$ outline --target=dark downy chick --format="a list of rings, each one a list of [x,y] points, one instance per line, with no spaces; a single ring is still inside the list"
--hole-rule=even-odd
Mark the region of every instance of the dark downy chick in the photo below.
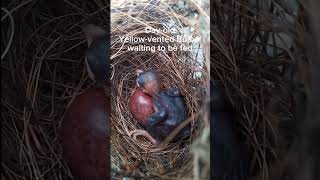
[[[87,71],[91,79],[99,83],[105,84],[109,82],[110,74],[110,61],[109,57],[110,47],[109,40],[108,42],[106,31],[101,28],[91,24],[89,24],[82,29],[85,33],[87,40],[88,48],[86,51],[85,64],[86,62]]]

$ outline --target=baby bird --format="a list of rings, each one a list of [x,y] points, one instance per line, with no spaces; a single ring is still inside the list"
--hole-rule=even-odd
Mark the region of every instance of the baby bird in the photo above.
[[[178,88],[172,88],[168,90],[161,90],[162,82],[159,74],[156,70],[153,69],[145,71],[137,70],[137,86],[142,89],[143,92],[153,98],[153,107],[155,112],[148,117],[147,118],[147,122],[143,127],[147,130],[137,130],[130,132],[130,136],[133,135],[135,139],[137,136],[141,135],[147,138],[154,145],[158,144],[168,136],[172,130],[176,127],[187,118],[187,109],[184,103],[183,96]],[[174,140],[176,141],[188,136],[190,130],[190,126],[183,128]]]
[[[138,123],[145,128],[148,124],[148,117],[152,115],[155,111],[153,106],[154,102],[152,97],[145,93],[140,89],[136,89],[132,94],[129,100],[129,108],[131,113],[135,120],[137,120]]]
[[[212,171],[211,169],[211,179],[226,180],[247,180],[248,176],[249,168],[249,162],[248,151],[244,144],[240,142],[234,124],[236,119],[235,112],[231,104],[226,97],[225,92],[221,84],[215,85],[212,82],[210,85],[210,94],[211,98],[210,107],[210,126],[211,132],[210,136],[211,150],[211,154],[210,158]]]
[[[111,87],[108,85],[109,79],[109,65],[108,52],[110,52],[109,43],[106,36],[106,32],[101,28],[93,25],[87,25],[84,29],[87,38],[88,46],[86,54],[86,64],[88,73],[91,79],[97,82],[97,85],[86,90],[75,98],[66,110],[61,126],[61,135],[63,151],[63,156],[69,167],[75,179],[84,180],[103,180],[110,179],[110,97],[104,92]]]

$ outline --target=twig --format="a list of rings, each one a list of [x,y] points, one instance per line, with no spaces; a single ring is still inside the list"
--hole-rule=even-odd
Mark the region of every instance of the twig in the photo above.
[[[10,20],[11,28],[10,38],[8,43],[4,51],[1,56],[1,59],[2,61],[9,50],[11,46],[13,40],[14,32],[14,20],[12,16],[8,10],[2,7],[0,8],[7,14],[4,16],[8,15]],[[4,19],[5,18],[1,19],[4,20]]]
[[[156,148],[149,151],[150,152],[156,152],[161,151],[166,148],[166,147],[176,136],[180,131],[195,119],[198,118],[202,111],[201,109],[200,111],[193,115],[188,118],[180,124],[167,136],[165,140],[160,143]]]

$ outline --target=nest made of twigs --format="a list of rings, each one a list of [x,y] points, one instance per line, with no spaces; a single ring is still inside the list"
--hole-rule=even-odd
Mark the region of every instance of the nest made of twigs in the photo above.
[[[293,39],[297,37],[285,30],[295,26],[300,27],[301,25],[297,19],[301,18],[302,14],[292,15],[291,13],[292,22],[283,17],[287,16],[284,10],[287,6],[285,4],[279,5],[271,12],[260,9],[261,7],[251,2],[239,0],[234,2],[215,2],[210,5],[213,12],[211,29],[213,38],[211,49],[210,69],[211,81],[220,81],[225,88],[229,98],[239,114],[238,128],[242,133],[242,137],[250,150],[251,162],[251,174],[255,174],[260,173],[262,179],[272,179],[268,167],[272,166],[274,162],[281,161],[282,156],[287,153],[287,149],[291,142],[293,136],[297,133],[294,124],[296,114],[293,96],[297,91],[290,73],[291,69],[296,67],[296,61],[304,62],[303,57],[300,51],[293,42],[287,41],[285,42],[276,40],[284,34]],[[280,31],[275,31],[274,26],[277,21],[281,22],[282,28]],[[292,31],[300,34],[298,29],[293,28]],[[300,79],[298,83],[305,84],[305,80]],[[287,46],[283,49],[282,42]],[[294,76],[299,76],[298,70]],[[262,5],[263,9],[268,7]],[[279,168],[279,173],[283,170]],[[290,50],[289,47],[295,47]],[[275,3],[270,1],[270,4]]]
[[[133,6],[129,3],[124,6],[117,8],[112,15],[111,21],[112,57],[111,61],[114,73],[111,81],[113,85],[112,108],[111,118],[112,124],[112,135],[111,140],[113,149],[112,158],[113,167],[122,169],[127,168],[130,172],[147,177],[175,178],[187,175],[192,169],[192,157],[189,148],[192,139],[198,135],[202,122],[197,118],[193,118],[191,135],[190,139],[169,144],[166,148],[161,151],[155,152],[150,152],[153,148],[150,142],[143,138],[134,139],[128,135],[131,130],[142,129],[133,118],[128,108],[128,102],[131,94],[136,87],[136,69],[148,70],[152,68],[158,71],[163,81],[164,89],[174,86],[179,88],[184,98],[188,110],[188,114],[191,118],[198,112],[205,95],[204,83],[206,74],[205,73],[203,64],[195,59],[191,52],[185,51],[137,51],[130,51],[127,47],[139,45],[138,43],[120,41],[122,37],[153,37],[168,36],[170,37],[178,35],[181,28],[175,24],[170,28],[177,28],[177,34],[163,33],[164,34],[151,33],[146,33],[145,28],[164,29],[167,21],[177,23],[177,20],[171,16],[173,12],[167,12],[163,7],[150,4],[137,4]],[[180,46],[179,42],[165,42],[153,43],[145,42],[140,44],[151,47],[164,46]]]
[[[109,5],[100,1],[67,1],[64,16],[52,18],[52,15],[42,11],[35,1],[20,1],[16,0],[6,4],[8,11],[13,16],[4,20],[5,29],[2,33],[4,45],[10,47],[1,63],[2,73],[2,135],[2,170],[1,178],[12,179],[71,179],[72,177],[67,167],[63,162],[59,134],[60,125],[65,109],[75,96],[92,84],[87,75],[84,63],[84,51],[87,47],[81,27],[88,18],[94,19],[95,24],[106,27]],[[301,51],[301,47],[295,47],[271,58],[265,53],[266,46],[275,46],[266,40],[262,43],[263,31],[274,31],[273,22],[268,22],[274,14],[267,14],[263,11],[257,13],[243,0],[221,2],[217,1],[211,4],[213,25],[211,27],[213,38],[211,49],[211,80],[221,81],[226,89],[228,96],[241,115],[239,128],[243,133],[243,138],[251,148],[253,156],[252,165],[257,171],[262,170],[265,178],[269,177],[268,167],[274,160],[278,161],[282,144],[290,144],[279,140],[279,124],[294,118],[293,109],[294,100],[290,97],[293,91],[284,74],[297,61],[303,62],[304,55]],[[193,127],[192,136],[184,142],[171,144],[161,152],[147,153],[151,145],[144,139],[132,140],[127,133],[132,130],[140,128],[132,118],[127,108],[128,98],[135,87],[135,69],[155,68],[159,69],[166,86],[176,85],[181,89],[188,106],[190,117],[199,110],[203,95],[200,89],[203,78],[194,71],[200,63],[196,62],[191,53],[183,52],[166,53],[134,52],[125,51],[128,44],[119,43],[117,39],[118,35],[140,34],[145,26],[160,27],[170,19],[174,21],[181,16],[171,11],[177,5],[164,8],[161,0],[160,6],[154,4],[131,2],[124,8],[112,8],[112,43],[114,49],[112,58],[115,74],[112,81],[115,86],[113,91],[112,138],[113,153],[112,158],[113,165],[120,169],[126,168],[130,171],[136,167],[136,176],[172,178],[190,174],[192,166],[189,143],[202,128],[197,118],[192,120]],[[184,22],[172,23],[179,28]],[[13,39],[8,38],[8,34],[13,34]],[[171,171],[161,167],[172,167]],[[258,36],[261,42],[256,42]],[[297,17],[303,22],[303,18]]]
[[[10,47],[1,63],[2,67],[2,124],[2,177],[8,179],[72,179],[72,176],[62,157],[62,149],[59,135],[62,118],[68,104],[79,94],[84,90],[93,85],[87,74],[84,61],[84,52],[87,46],[82,28],[88,21],[107,29],[109,12],[109,6],[106,2],[96,1],[68,1],[65,5],[63,15],[54,17],[39,4],[33,1],[12,1],[10,4],[6,4],[10,17],[4,21],[5,29],[2,35],[5,45]],[[156,67],[162,75],[166,87],[173,84],[181,89],[189,109],[189,115],[194,114],[200,107],[198,101],[202,96],[199,89],[202,79],[191,80],[193,73],[191,69],[198,64],[193,61],[189,53],[179,52],[171,54],[161,53],[155,54],[145,53],[120,54],[126,51],[121,51],[113,60],[116,73],[112,80],[116,84],[114,92],[121,92],[121,96],[114,96],[112,106],[117,105],[115,109],[124,109],[120,115],[123,121],[113,121],[119,114],[113,114],[112,142],[119,155],[112,155],[113,162],[116,160],[125,166],[139,158],[145,161],[139,168],[148,167],[144,172],[149,170],[152,175],[161,174],[156,169],[160,164],[155,153],[146,155],[146,147],[150,145],[144,139],[134,142],[127,136],[127,130],[132,130],[140,127],[135,124],[127,110],[127,100],[134,87],[134,70],[141,60],[139,68]],[[185,141],[183,146],[174,143],[160,153],[159,157],[163,158],[163,166],[174,167],[168,176],[172,177],[186,174],[186,169],[190,169],[192,164],[188,146],[190,139]],[[135,24],[127,20],[131,19],[123,16],[123,22],[116,26],[129,31],[129,25]],[[158,16],[153,25],[160,24],[162,16]],[[146,17],[145,11],[141,7],[137,13],[143,12],[141,17]],[[13,40],[8,39],[7,35],[13,33]],[[117,97],[122,99],[121,103],[115,103]],[[134,10],[134,3],[126,8]],[[117,33],[123,34],[128,33],[120,29]],[[193,128],[194,137],[199,129]],[[192,125],[197,124],[196,118],[192,120]],[[148,3],[143,3],[138,6],[147,6]],[[123,127],[114,122],[123,123]],[[125,154],[130,149],[133,153]],[[134,25],[131,29],[138,30]],[[151,5],[156,12],[155,5]],[[111,14],[120,14],[115,11]],[[130,63],[136,66],[129,67]],[[179,166],[177,160],[182,162]],[[12,16],[14,21],[10,22]],[[14,22],[14,28],[11,27]],[[125,25],[126,21],[130,22]],[[172,160],[174,156],[176,160]]]

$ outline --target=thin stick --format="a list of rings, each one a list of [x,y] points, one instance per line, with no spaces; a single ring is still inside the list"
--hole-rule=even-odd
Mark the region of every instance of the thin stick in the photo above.
[[[160,143],[155,149],[153,149],[150,151],[148,152],[155,152],[162,151],[176,136],[180,131],[190,123],[191,123],[193,119],[195,119],[199,117],[201,111],[199,111],[199,112],[191,116],[180,124],[167,136],[165,140]]]
[[[4,8],[0,8],[4,11],[5,11],[6,15],[8,15],[10,20],[11,28],[10,38],[8,43],[4,51],[1,55],[1,59],[2,61],[9,50],[11,46],[13,40],[14,32],[14,20],[12,16],[8,10]]]

